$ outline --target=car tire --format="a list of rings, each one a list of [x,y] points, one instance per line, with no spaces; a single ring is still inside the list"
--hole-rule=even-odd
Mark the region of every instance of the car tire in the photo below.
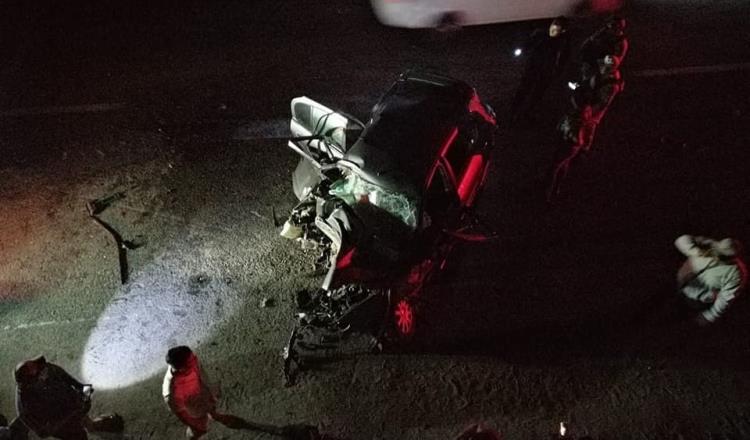
[[[390,317],[384,337],[383,344],[383,350],[390,353],[405,353],[418,351],[419,331],[419,314],[416,302],[413,298],[404,297],[392,304],[390,312]],[[405,329],[404,325],[408,325],[408,330]]]
[[[411,340],[414,335],[416,327],[416,311],[414,301],[410,300],[407,298],[403,298],[394,305],[393,314],[395,330],[400,339]]]

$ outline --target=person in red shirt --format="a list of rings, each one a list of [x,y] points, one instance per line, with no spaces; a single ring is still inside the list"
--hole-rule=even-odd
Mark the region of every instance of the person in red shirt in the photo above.
[[[315,426],[303,424],[294,424],[280,427],[259,423],[251,422],[237,416],[219,413],[217,409],[218,397],[218,387],[212,385],[205,371],[200,365],[197,357],[188,346],[178,346],[168,350],[166,357],[168,367],[164,378],[162,391],[163,397],[171,412],[175,414],[182,423],[186,425],[186,437],[191,440],[200,438],[207,433],[209,420],[215,420],[231,429],[242,429],[268,433],[273,435],[282,436],[291,440],[317,440],[322,438]]]
[[[200,365],[197,357],[188,346],[179,346],[170,349],[165,357],[168,367],[164,378],[162,391],[163,397],[170,410],[187,426],[186,435],[187,439],[198,439],[208,431],[209,418],[217,421],[233,429],[252,429],[249,423],[238,417],[219,413],[216,409],[218,398],[218,388],[211,385],[207,375]]]

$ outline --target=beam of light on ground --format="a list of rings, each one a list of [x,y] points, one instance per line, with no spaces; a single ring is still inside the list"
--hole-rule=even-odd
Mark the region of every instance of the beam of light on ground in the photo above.
[[[165,354],[170,347],[178,345],[198,346],[210,336],[214,328],[238,310],[241,303],[238,293],[220,269],[219,259],[206,252],[194,250],[191,256],[189,252],[175,252],[158,258],[134,277],[131,283],[122,287],[99,319],[84,349],[81,371],[85,381],[100,389],[108,389],[125,387],[148,378],[166,369]]]

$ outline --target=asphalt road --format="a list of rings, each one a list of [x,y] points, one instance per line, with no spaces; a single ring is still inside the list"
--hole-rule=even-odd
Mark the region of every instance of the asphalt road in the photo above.
[[[552,160],[552,130],[565,104],[565,89],[551,90],[532,125],[518,128],[503,122],[521,67],[510,54],[535,23],[497,25],[463,29],[451,37],[380,27],[363,0],[335,0],[322,7],[298,0],[283,2],[134,2],[128,3],[9,2],[3,19],[0,79],[0,372],[0,413],[13,414],[11,370],[19,360],[41,353],[96,385],[95,411],[117,411],[127,418],[127,438],[178,439],[182,428],[165,410],[159,394],[164,347],[180,342],[193,345],[222,387],[225,410],[267,423],[309,422],[338,437],[357,439],[447,439],[472,422],[483,421],[514,439],[542,439],[565,420],[574,432],[600,439],[643,438],[750,438],[749,302],[740,300],[725,324],[705,330],[669,324],[659,302],[670,293],[679,258],[671,243],[681,233],[735,237],[750,244],[749,194],[750,46],[745,35],[750,5],[727,1],[659,1],[627,5],[631,47],[622,70],[627,84],[598,131],[593,151],[573,167],[556,202],[546,205],[533,177]],[[292,388],[282,387],[279,354],[290,326],[291,292],[318,281],[308,276],[312,257],[279,238],[272,222],[272,207],[282,214],[293,205],[290,174],[296,160],[285,144],[290,99],[301,94],[363,117],[400,71],[410,67],[433,67],[469,82],[499,112],[501,124],[500,141],[480,208],[483,220],[500,234],[500,240],[460,248],[445,279],[428,294],[421,310],[422,347],[418,352],[343,359],[306,375]],[[119,287],[115,250],[109,236],[86,216],[84,201],[121,191],[127,196],[102,215],[127,237],[140,237],[147,245],[130,253],[131,284]],[[261,434],[230,431],[217,425],[206,438],[266,438]],[[579,40],[598,24],[584,19],[575,28]],[[271,307],[259,306],[266,297],[274,300]]]

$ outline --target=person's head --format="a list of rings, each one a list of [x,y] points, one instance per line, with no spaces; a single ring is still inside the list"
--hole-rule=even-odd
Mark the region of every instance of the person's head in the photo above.
[[[38,357],[21,362],[16,367],[14,373],[15,381],[20,386],[24,386],[32,384],[44,379],[46,377],[47,367],[46,357],[42,356],[38,356]]]
[[[713,245],[712,251],[716,257],[722,260],[732,260],[740,255],[742,251],[742,247],[741,243],[737,240],[730,238],[724,238]]]
[[[188,362],[193,352],[189,347],[185,346],[176,346],[168,350],[166,357],[166,363],[174,369],[177,370],[181,370],[188,366]]]
[[[567,29],[567,23],[568,21],[566,17],[562,16],[558,16],[550,22],[549,31],[549,36],[554,38],[559,36],[563,34]]]

